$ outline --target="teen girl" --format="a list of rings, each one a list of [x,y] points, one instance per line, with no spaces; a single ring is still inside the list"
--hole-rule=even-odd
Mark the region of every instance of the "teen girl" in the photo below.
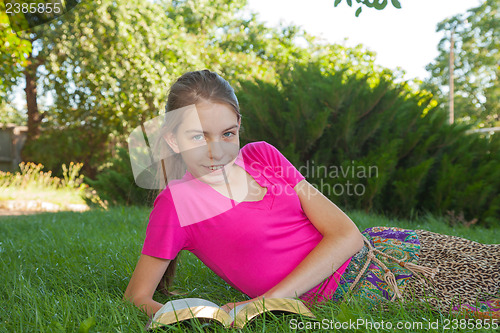
[[[237,99],[231,86],[216,73],[205,70],[183,74],[172,87],[168,97],[166,114],[157,147],[164,150],[160,173],[169,183],[156,199],[150,217],[142,253],[124,296],[149,315],[153,314],[163,305],[152,299],[157,288],[166,292],[175,270],[176,258],[180,250],[189,250],[230,285],[252,298],[299,297],[310,304],[339,299],[348,291],[377,303],[383,300],[401,298],[424,299],[439,308],[460,310],[457,305],[490,315],[499,315],[498,294],[500,290],[500,245],[484,245],[457,237],[440,235],[426,231],[382,227],[370,228],[361,233],[350,219],[333,203],[314,188],[276,148],[264,142],[254,142],[239,149],[240,112]],[[225,305],[226,309],[249,301]]]

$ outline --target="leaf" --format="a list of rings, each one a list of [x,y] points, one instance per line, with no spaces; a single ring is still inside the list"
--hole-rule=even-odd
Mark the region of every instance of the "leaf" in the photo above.
[[[397,0],[391,0],[392,3],[395,8],[400,9],[401,9],[401,5],[399,1]]]
[[[92,327],[96,325],[96,321],[94,317],[90,317],[86,319],[80,324],[79,330],[78,328],[78,333],[88,333]]]
[[[377,2],[377,0],[375,0],[374,3],[374,8],[378,10],[381,10],[385,8],[387,4],[387,0],[382,0],[381,2]]]
[[[342,0],[335,0],[334,5],[334,7],[337,7],[340,3]]]
[[[347,0],[347,3],[351,8],[352,4],[352,0]]]
[[[362,10],[362,7],[360,7],[356,10],[355,14],[356,18],[357,16],[358,18]]]

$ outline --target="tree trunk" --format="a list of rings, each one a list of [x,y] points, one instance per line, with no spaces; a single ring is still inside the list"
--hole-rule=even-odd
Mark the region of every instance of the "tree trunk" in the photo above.
[[[454,27],[451,31],[450,44],[449,67],[449,123],[452,124],[454,123],[454,35],[455,29]]]
[[[25,75],[26,87],[25,87],[27,107],[28,125],[27,142],[37,139],[40,133],[40,124],[43,118],[43,114],[39,112],[37,100],[37,77],[36,75],[39,64],[38,59],[34,58],[31,52],[28,59],[28,65],[25,69],[24,73]]]

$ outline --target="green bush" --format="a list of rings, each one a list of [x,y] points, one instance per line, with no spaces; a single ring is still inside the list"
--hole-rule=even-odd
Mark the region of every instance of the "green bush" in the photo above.
[[[110,155],[110,153],[107,143],[109,134],[103,132],[97,128],[88,126],[80,127],[68,127],[63,130],[49,127],[42,130],[40,137],[35,140],[27,142],[22,152],[23,161],[31,161],[42,164],[56,175],[62,175],[61,164],[68,164],[72,161],[80,163],[83,163],[83,174],[91,178],[95,177],[97,170]]]
[[[310,64],[281,74],[279,84],[274,85],[260,81],[243,81],[238,94],[243,111],[244,142],[264,140],[276,146],[314,184],[335,202],[349,209],[382,212],[398,217],[410,217],[427,212],[439,214],[462,214],[466,222],[477,220],[484,225],[498,224],[500,219],[500,136],[485,137],[476,133],[467,133],[468,127],[464,125],[448,125],[446,114],[436,106],[431,94],[411,89],[406,83],[396,83],[389,71],[374,71],[368,74],[348,74],[347,70],[329,70],[319,65]]]
[[[111,204],[118,205],[152,205],[155,195],[155,191],[148,190],[138,187],[135,183],[133,174],[130,163],[129,155],[127,149],[118,146],[115,155],[104,165],[106,165],[97,175],[95,180],[85,179],[89,184],[94,187],[101,198],[107,201]]]
[[[60,167],[69,160],[76,160],[84,163],[83,172],[85,176],[85,182],[92,186],[103,201],[112,205],[146,205],[151,204],[155,193],[138,187],[134,181],[127,149],[121,148],[116,148],[113,155],[108,146],[108,135],[97,129],[83,127],[81,128],[68,128],[63,131],[48,129],[44,130],[38,139],[29,143],[23,151],[23,158],[31,158],[39,163],[44,163],[64,180],[68,172]]]

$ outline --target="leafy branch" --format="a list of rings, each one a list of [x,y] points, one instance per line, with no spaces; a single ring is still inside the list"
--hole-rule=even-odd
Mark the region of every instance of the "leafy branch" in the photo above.
[[[355,15],[357,18],[361,13],[363,7],[363,5],[369,8],[374,8],[378,10],[382,10],[383,9],[387,6],[388,2],[388,0],[355,0],[358,4],[362,5],[356,10]],[[399,9],[401,8],[401,4],[400,4],[399,0],[391,0],[392,5],[396,8]],[[334,7],[336,7],[343,1],[341,0],[335,0],[334,5]],[[346,0],[347,4],[351,7],[352,7],[352,0]]]

